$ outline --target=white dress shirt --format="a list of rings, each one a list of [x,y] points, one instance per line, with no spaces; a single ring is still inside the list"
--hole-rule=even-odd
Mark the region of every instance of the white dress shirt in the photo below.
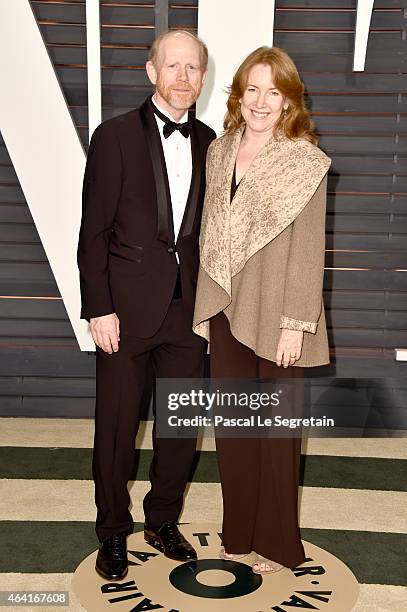
[[[172,206],[175,242],[177,239],[183,218],[190,188],[192,173],[192,164],[191,141],[190,137],[186,138],[176,129],[168,138],[164,138],[163,133],[164,122],[156,115],[155,116],[160,135],[166,164]],[[155,106],[166,116],[171,120],[174,121],[173,117],[156,102],[155,95],[152,99]],[[188,111],[185,114],[177,123],[182,123],[188,121]]]

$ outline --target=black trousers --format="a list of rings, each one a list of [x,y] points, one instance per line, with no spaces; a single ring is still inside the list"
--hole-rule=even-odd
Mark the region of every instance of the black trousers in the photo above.
[[[159,331],[150,339],[121,335],[119,351],[110,355],[98,348],[96,362],[96,401],[94,446],[92,467],[95,486],[95,500],[97,508],[96,533],[100,541],[116,533],[127,530],[132,533],[134,524],[129,508],[130,498],[127,487],[135,466],[135,438],[139,427],[141,402],[148,372],[152,365],[154,377],[179,378],[202,377],[207,342],[192,332],[192,314],[186,311],[180,299],[174,299]],[[153,431],[153,458],[150,470],[151,488],[143,502],[146,522],[157,528],[166,521],[177,520],[182,509],[184,493],[196,449],[196,439],[165,439],[156,437],[154,426]]]
[[[305,562],[305,553],[301,540],[298,518],[298,491],[300,472],[301,438],[226,438],[216,437],[216,443],[223,498],[223,542],[227,553],[243,554],[253,551],[287,567],[293,568]],[[221,312],[210,320],[210,356],[211,378],[240,378],[257,379],[296,378],[293,400],[298,406],[303,404],[303,368],[294,366],[285,369],[268,360],[259,357],[249,348],[238,341],[231,333],[227,317]]]

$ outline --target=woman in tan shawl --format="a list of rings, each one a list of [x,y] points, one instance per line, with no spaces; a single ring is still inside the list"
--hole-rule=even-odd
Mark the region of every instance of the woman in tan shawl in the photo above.
[[[261,47],[247,57],[236,72],[230,91],[224,125],[225,134],[210,145],[207,160],[207,187],[202,222],[200,249],[201,258],[193,326],[195,332],[210,341],[211,378],[263,378],[303,377],[303,367],[329,364],[329,352],[322,296],[324,263],[327,174],[331,161],[318,147],[312,121],[304,103],[304,88],[294,64],[285,52],[277,48]],[[298,524],[298,491],[301,439],[297,438],[234,439],[216,437],[224,506],[222,559],[234,559],[254,551],[259,555],[252,571],[263,574],[294,567],[306,561]]]

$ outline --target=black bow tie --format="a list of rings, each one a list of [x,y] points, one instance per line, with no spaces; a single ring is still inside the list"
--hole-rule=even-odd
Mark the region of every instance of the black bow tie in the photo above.
[[[177,130],[186,138],[190,136],[192,129],[192,121],[188,121],[183,123],[177,123],[172,121],[157,108],[153,102],[152,104],[153,108],[153,112],[164,122],[163,131],[164,138],[168,138],[173,132]]]
[[[176,123],[170,120],[164,124],[163,128],[163,132],[164,138],[168,138],[176,129],[186,138],[190,136],[192,129],[192,122],[188,121],[183,123]]]

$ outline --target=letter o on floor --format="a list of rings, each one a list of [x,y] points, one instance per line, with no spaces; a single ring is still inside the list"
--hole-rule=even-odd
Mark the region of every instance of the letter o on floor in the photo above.
[[[226,561],[214,559],[205,559],[197,561],[191,561],[183,564],[175,568],[169,575],[169,580],[172,585],[179,590],[187,594],[198,597],[223,599],[239,597],[250,594],[259,588],[263,580],[261,576],[253,573],[251,567],[244,564],[233,561]],[[201,584],[197,579],[199,573],[208,570],[220,570],[232,573],[235,577],[235,581],[231,584],[224,586],[210,586]]]

